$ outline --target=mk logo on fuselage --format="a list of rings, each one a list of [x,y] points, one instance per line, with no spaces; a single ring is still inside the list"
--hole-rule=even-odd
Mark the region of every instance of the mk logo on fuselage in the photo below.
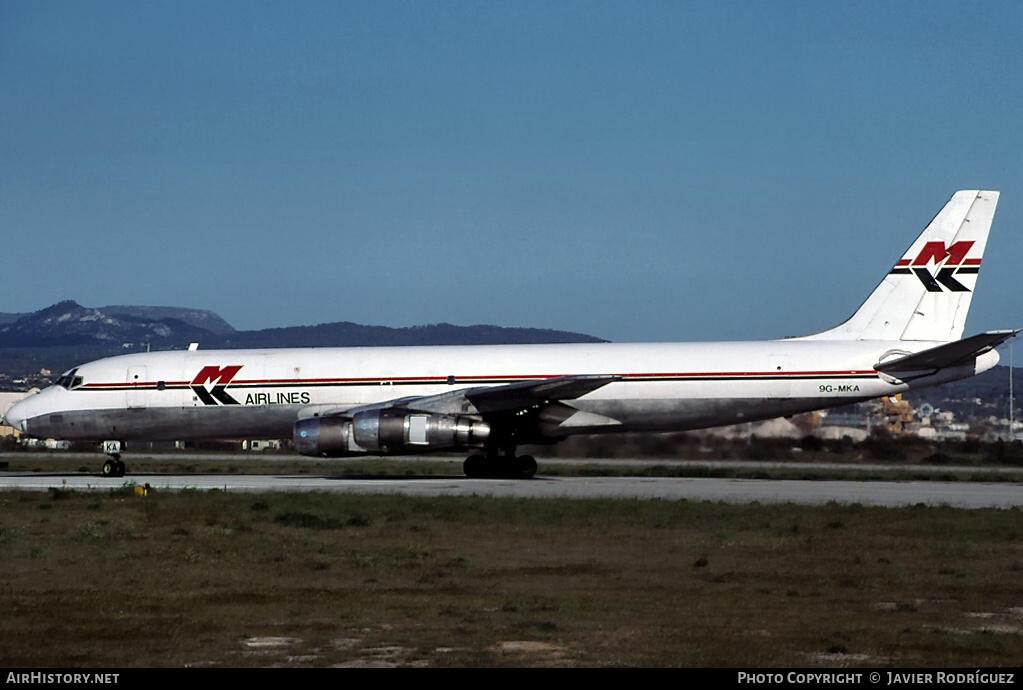
[[[191,382],[191,388],[198,398],[206,405],[236,405],[240,403],[229,395],[225,390],[243,365],[234,365],[222,367],[211,365],[203,368]],[[213,387],[207,390],[206,383],[213,383]]]
[[[947,247],[943,241],[928,241],[914,258],[902,258],[889,274],[915,274],[928,292],[941,292],[946,289],[951,292],[970,292],[969,288],[955,279],[954,275],[978,274],[981,258],[967,260],[966,256],[975,241],[961,240]],[[927,267],[932,261],[935,265],[936,271],[933,275]]]

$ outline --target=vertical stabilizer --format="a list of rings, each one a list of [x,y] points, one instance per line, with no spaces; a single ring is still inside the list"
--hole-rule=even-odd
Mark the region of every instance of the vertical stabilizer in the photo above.
[[[995,191],[964,190],[956,192],[853,316],[838,327],[804,338],[818,340],[830,339],[861,340],[951,341],[961,339],[999,194]]]

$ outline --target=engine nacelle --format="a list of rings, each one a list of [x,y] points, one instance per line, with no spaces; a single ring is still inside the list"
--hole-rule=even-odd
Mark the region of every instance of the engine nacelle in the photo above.
[[[462,448],[482,445],[490,433],[490,426],[481,419],[462,415],[447,415],[416,412],[401,408],[385,408],[360,411],[352,417],[354,443],[372,452],[391,453],[408,453],[423,450],[447,448]]]
[[[330,416],[328,417],[314,417],[299,420],[295,425],[294,434],[295,449],[298,453],[305,456],[328,457],[340,457],[350,455],[366,454],[364,450],[355,445],[351,435],[352,423],[349,418]]]
[[[490,425],[478,417],[417,412],[401,408],[383,408],[359,411],[350,418],[336,416],[316,417],[299,420],[295,425],[295,448],[301,455],[335,457],[362,454],[405,454],[442,449],[480,447],[490,435]]]

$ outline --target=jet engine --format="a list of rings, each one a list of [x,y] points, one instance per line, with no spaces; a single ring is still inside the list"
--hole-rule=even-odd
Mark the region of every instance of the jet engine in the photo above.
[[[362,454],[405,454],[442,449],[480,447],[490,435],[490,425],[479,417],[418,412],[402,408],[379,408],[359,411],[350,417],[336,416],[314,417],[300,420],[296,423],[294,435],[296,449],[301,455],[335,457]]]
[[[296,451],[303,456],[327,457],[339,457],[366,453],[353,444],[351,433],[352,419],[341,417],[331,416],[329,417],[313,417],[299,420],[296,424],[294,430],[294,439]]]

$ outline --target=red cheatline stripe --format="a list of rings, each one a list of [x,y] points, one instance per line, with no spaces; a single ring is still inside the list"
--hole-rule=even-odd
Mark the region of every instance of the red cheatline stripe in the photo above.
[[[699,372],[677,373],[629,374],[622,375],[628,379],[640,379],[653,377],[668,378],[719,378],[725,377],[740,378],[749,378],[766,377],[775,378],[782,377],[859,376],[872,375],[876,374],[875,370],[815,371],[802,371],[786,372],[780,371],[758,372]]]
[[[877,371],[869,370],[739,372],[731,371],[705,372],[671,372],[618,374],[622,379],[638,381],[654,379],[697,380],[727,378],[731,379],[845,377],[875,376]],[[292,379],[259,380],[253,379],[232,382],[228,387],[312,386],[386,383],[395,384],[423,384],[448,381],[446,376],[427,376],[423,377],[384,377]],[[498,382],[505,383],[534,380],[540,381],[561,378],[561,376],[523,375],[492,376],[455,376],[455,384]],[[156,388],[157,382],[142,382],[134,384],[120,382],[112,383],[86,383],[77,390],[124,390]],[[168,388],[188,387],[192,384],[187,381],[168,382],[164,384]]]

